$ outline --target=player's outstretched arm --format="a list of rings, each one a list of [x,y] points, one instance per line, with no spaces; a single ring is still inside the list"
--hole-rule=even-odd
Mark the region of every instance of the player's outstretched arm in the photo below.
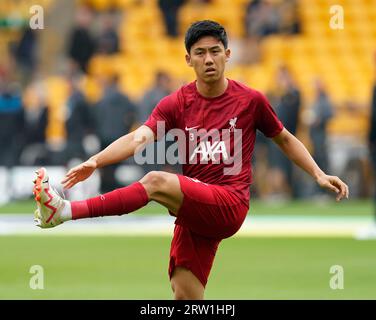
[[[62,182],[64,188],[68,189],[74,186],[75,184],[88,178],[96,169],[125,160],[143,149],[146,145],[154,140],[154,132],[148,127],[143,125],[134,131],[117,139],[102,151],[92,157],[79,165],[69,170]]]
[[[306,148],[300,140],[299,140],[286,129],[284,128],[281,133],[274,137],[273,140],[281,149],[288,157],[291,160],[300,167],[313,177],[320,186],[320,187],[325,188],[337,193],[336,200],[339,201],[344,198],[348,198],[349,194],[349,189],[347,185],[337,177],[328,175],[323,172],[318,166]]]

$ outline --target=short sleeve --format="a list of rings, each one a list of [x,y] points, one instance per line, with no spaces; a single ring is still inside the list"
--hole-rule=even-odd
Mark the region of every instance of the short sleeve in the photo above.
[[[276,114],[266,97],[262,93],[258,93],[256,100],[255,98],[256,108],[256,128],[262,132],[266,137],[271,138],[275,137],[277,135],[282,131],[284,127],[282,123],[279,119]]]
[[[176,114],[178,106],[177,94],[175,93],[167,96],[160,100],[160,101],[156,106],[144,124],[145,125],[152,129],[155,135],[159,138],[163,136],[171,129],[176,128]]]

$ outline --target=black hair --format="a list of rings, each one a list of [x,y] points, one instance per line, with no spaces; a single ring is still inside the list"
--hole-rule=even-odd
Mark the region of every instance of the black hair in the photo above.
[[[198,21],[192,24],[187,31],[185,37],[185,48],[189,54],[192,46],[203,37],[207,36],[211,36],[217,39],[223,43],[225,49],[227,49],[228,44],[228,40],[226,32],[223,26],[218,23],[214,21],[208,20],[201,20],[203,21]]]

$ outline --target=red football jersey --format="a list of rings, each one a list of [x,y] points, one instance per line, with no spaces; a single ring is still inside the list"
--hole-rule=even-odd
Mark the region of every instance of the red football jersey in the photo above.
[[[183,174],[189,177],[197,179],[205,183],[220,185],[234,193],[245,203],[249,204],[249,187],[252,181],[251,159],[254,148],[257,128],[267,137],[274,137],[282,131],[283,125],[263,94],[236,81],[228,79],[228,86],[223,94],[214,98],[205,98],[198,92],[195,81],[184,86],[160,101],[144,124],[149,127],[160,137],[169,131],[176,136],[174,132],[180,131],[180,135],[177,139],[179,146],[180,157],[183,161]],[[164,122],[165,129],[160,127],[160,122]]]

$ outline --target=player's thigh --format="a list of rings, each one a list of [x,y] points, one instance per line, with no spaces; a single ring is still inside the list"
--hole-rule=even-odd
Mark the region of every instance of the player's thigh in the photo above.
[[[161,204],[174,213],[178,212],[183,201],[183,193],[182,193],[178,176],[175,174],[162,171],[151,171],[142,178],[140,182],[144,187],[147,193],[150,200],[153,200]]]
[[[243,222],[248,211],[248,206],[240,201],[239,198],[221,186],[206,183],[181,175],[177,175],[180,181],[181,189],[184,195],[183,201],[177,215],[177,219],[175,223],[186,227],[195,233],[205,237],[220,239],[226,238],[234,234],[240,227]]]
[[[196,276],[189,270],[183,267],[178,267],[174,268],[173,274],[171,278],[171,286],[174,293],[175,300],[202,300],[204,297],[204,287]]]

